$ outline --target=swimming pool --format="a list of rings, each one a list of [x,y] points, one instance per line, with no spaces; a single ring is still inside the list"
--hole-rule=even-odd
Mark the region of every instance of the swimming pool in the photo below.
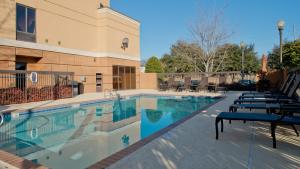
[[[4,115],[4,122],[0,128],[0,149],[32,161],[54,169],[77,168],[85,168],[143,139],[198,110],[202,109],[206,106],[217,101],[220,98],[204,97],[196,97],[188,96],[184,97],[172,96],[151,96],[144,95],[140,96],[129,97],[119,100],[102,101],[73,105],[61,108],[19,113],[21,115]]]

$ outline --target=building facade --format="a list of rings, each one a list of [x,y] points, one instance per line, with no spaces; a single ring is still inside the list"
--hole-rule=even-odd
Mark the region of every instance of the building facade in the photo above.
[[[67,72],[74,72],[74,80],[84,84],[84,92],[94,92],[109,89],[123,90],[140,88],[140,23],[133,19],[110,8],[110,0],[40,0],[0,0],[0,70],[52,71]]]

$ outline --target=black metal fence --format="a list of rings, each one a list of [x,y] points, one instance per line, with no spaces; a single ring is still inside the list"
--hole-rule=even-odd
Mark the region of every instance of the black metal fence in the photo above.
[[[64,98],[68,98],[73,96],[73,89],[72,84],[74,76],[73,72],[58,72],[36,71],[28,71],[6,70],[0,70],[0,105],[14,104],[32,102],[50,100],[54,100]]]

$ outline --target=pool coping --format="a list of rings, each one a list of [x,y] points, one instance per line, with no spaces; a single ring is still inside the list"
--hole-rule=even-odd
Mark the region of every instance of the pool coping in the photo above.
[[[2,150],[0,150],[0,160],[4,163],[5,163],[3,167],[5,168],[9,168],[14,167],[21,169],[48,169],[48,167],[46,167],[40,164],[37,164],[31,161],[21,157],[15,155]]]
[[[211,98],[219,98],[217,101],[212,103],[205,106],[201,109],[192,113],[184,118],[177,121],[164,128],[145,138],[141,140],[140,140],[124,149],[121,150],[115,153],[88,167],[86,168],[89,169],[104,169],[115,163],[120,160],[127,156],[136,151],[140,148],[144,146],[154,140],[165,134],[176,127],[192,118],[212,106],[224,100],[227,96],[217,96]]]
[[[200,113],[204,110],[208,108],[225,99],[227,97],[223,95],[224,96],[192,96],[195,97],[202,97],[215,98],[219,98],[217,101],[212,103],[205,106],[201,109],[197,111],[192,113],[184,118],[177,121],[147,137],[141,140],[140,140],[126,148],[119,151],[93,164],[86,168],[91,169],[99,169],[106,168],[116,162],[120,160],[130,154],[159,137],[188,120]],[[111,101],[117,98],[115,97],[111,98],[107,98],[97,99],[87,101],[79,102],[75,102],[57,105],[47,106],[39,108],[34,108],[34,112],[30,109],[25,109],[2,112],[0,113],[7,114],[15,114],[24,115],[32,113],[37,113],[56,110],[73,107],[71,105],[87,106],[86,105],[104,102]],[[31,161],[13,154],[2,150],[0,150],[0,161],[12,166],[16,167],[20,169],[31,169],[35,168],[42,169],[49,169],[41,164],[37,164]],[[157,94],[141,93],[139,94],[127,95],[123,97],[151,96],[159,96],[163,97],[174,96],[187,96],[185,95],[165,95]]]

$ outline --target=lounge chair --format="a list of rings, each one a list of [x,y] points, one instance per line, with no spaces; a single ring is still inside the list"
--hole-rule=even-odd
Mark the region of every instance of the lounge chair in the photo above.
[[[229,111],[232,112],[236,112],[238,108],[239,109],[244,109],[255,110],[257,109],[266,110],[267,113],[272,113],[276,111],[285,110],[291,110],[298,109],[296,110],[300,112],[300,102],[294,102],[296,103],[278,104],[280,103],[274,104],[263,103],[251,104],[233,104],[229,107]]]
[[[217,141],[219,137],[219,129],[218,125],[220,121],[221,123],[221,132],[223,132],[223,120],[229,120],[246,121],[250,121],[267,122],[271,124],[271,134],[273,141],[273,148],[276,148],[276,129],[277,125],[281,124],[294,125],[300,125],[300,117],[296,116],[286,116],[284,112],[282,115],[272,114],[252,113],[238,112],[234,113],[228,112],[221,112],[216,118],[215,122],[216,136]]]
[[[296,75],[296,77],[292,80],[291,84],[292,83],[289,88],[289,91],[287,96],[283,96],[270,98],[254,98],[236,99],[234,102],[234,104],[251,103],[287,103],[296,101],[292,98],[293,95],[299,87],[300,83],[300,75]]]
[[[286,96],[288,92],[293,80],[296,78],[296,74],[292,73],[294,74],[289,74],[288,78],[287,79],[280,88],[278,93],[271,92],[257,93],[244,93],[239,97],[240,99],[253,98],[267,98],[282,97]]]
[[[296,74],[294,73],[289,73],[287,79],[282,83],[280,88],[279,89],[279,93],[268,91],[262,92],[253,91],[247,92],[242,93],[242,96],[263,96],[268,95],[266,96],[273,95],[282,95],[287,90],[289,85],[290,85],[292,79],[293,80],[296,76]]]

